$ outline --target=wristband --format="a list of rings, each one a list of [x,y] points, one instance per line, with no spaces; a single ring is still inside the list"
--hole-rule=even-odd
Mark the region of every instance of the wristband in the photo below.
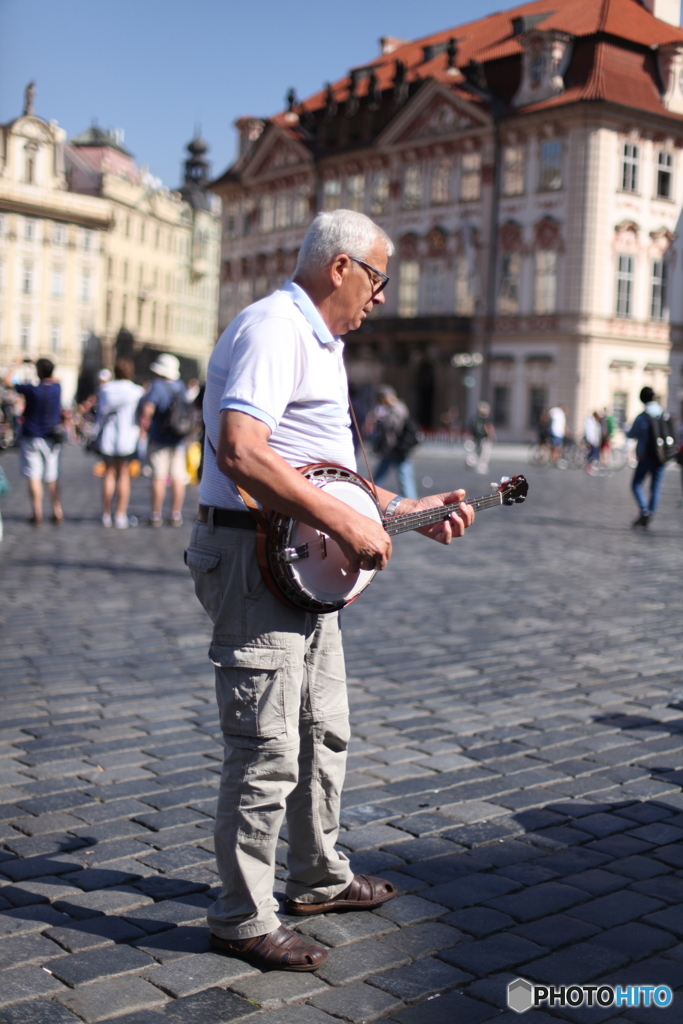
[[[402,496],[398,495],[391,499],[386,507],[384,515],[386,517],[390,517],[394,515],[396,510],[400,504],[405,498]]]

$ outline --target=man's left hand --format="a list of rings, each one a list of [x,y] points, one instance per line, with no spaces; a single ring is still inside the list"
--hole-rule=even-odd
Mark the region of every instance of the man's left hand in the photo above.
[[[474,509],[469,505],[465,503],[455,507],[449,519],[416,531],[442,544],[449,544],[454,537],[462,537],[466,528],[473,523],[475,516]],[[396,513],[400,515],[414,512],[427,510],[439,505],[448,505],[463,502],[466,492],[462,489],[429,496],[416,500],[402,502]]]

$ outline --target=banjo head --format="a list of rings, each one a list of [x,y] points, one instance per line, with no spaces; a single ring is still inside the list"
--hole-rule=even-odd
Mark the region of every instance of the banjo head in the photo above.
[[[307,544],[308,556],[291,562],[283,562],[271,545],[267,546],[269,567],[276,585],[288,602],[300,608],[319,613],[337,611],[357,598],[374,578],[376,570],[361,570],[352,573],[348,569],[348,561],[335,541],[314,528],[293,519],[277,516],[273,524],[280,535],[284,548],[298,548]],[[359,513],[381,524],[381,514],[374,496],[365,481],[356,473],[339,466],[321,465],[306,467],[300,471],[312,484],[321,488]]]

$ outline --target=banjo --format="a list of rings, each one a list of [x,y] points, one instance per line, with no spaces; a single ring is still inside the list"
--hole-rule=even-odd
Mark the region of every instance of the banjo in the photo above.
[[[265,582],[273,594],[286,605],[313,613],[328,613],[340,610],[357,599],[373,580],[377,570],[349,571],[347,559],[335,541],[317,529],[285,515],[264,509],[260,514],[252,502],[248,503],[258,522],[256,544],[259,567]],[[313,485],[321,488],[356,511],[379,523],[392,536],[445,521],[459,508],[459,503],[384,518],[370,485],[355,472],[338,465],[321,463],[302,467],[299,471]],[[477,511],[496,506],[524,502],[528,492],[528,483],[522,474],[504,479],[493,493],[466,502]],[[240,488],[243,498],[249,497]]]

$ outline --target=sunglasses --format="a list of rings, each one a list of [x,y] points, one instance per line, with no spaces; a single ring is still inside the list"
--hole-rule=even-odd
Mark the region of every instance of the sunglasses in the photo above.
[[[352,256],[348,256],[352,261],[360,265],[374,275],[374,280],[371,276],[371,282],[373,289],[373,294],[378,294],[384,290],[389,282],[390,278],[362,260]]]

